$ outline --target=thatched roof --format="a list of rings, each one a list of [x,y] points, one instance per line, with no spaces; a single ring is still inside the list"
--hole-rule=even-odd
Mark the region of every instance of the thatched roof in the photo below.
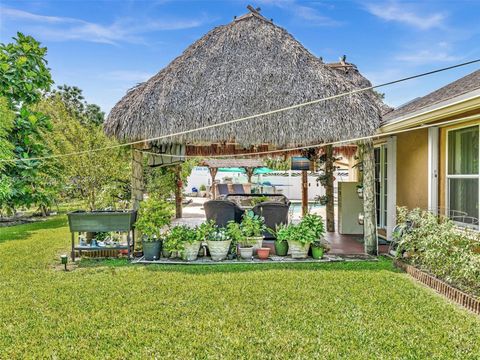
[[[105,133],[121,140],[140,140],[164,135],[260,113],[353,90],[371,84],[355,70],[356,75],[350,78],[329,67],[306,49],[285,30],[255,12],[251,12],[226,25],[215,28],[185,50],[183,54],[150,79],[127,93],[112,109],[104,125]],[[325,102],[208,130],[187,134],[180,137],[165,139],[160,141],[203,145],[211,143],[233,142],[244,146],[270,144],[278,148],[289,146],[307,145],[373,134],[379,125],[381,118],[376,96],[370,91]]]
[[[263,161],[258,159],[235,159],[209,159],[202,161],[202,165],[212,168],[253,168],[264,167],[265,165]]]

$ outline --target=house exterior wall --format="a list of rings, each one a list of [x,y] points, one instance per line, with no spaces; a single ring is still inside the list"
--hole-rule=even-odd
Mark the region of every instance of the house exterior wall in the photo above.
[[[424,209],[428,207],[428,129],[421,129],[419,130],[406,132],[397,134],[397,186],[396,201],[398,206],[405,206],[411,209],[418,207]]]

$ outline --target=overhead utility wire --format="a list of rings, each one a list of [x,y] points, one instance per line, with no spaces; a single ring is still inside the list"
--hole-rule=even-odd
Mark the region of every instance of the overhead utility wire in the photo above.
[[[470,61],[418,74],[377,85],[363,88],[344,93],[334,95],[327,97],[293,105],[286,107],[244,117],[213,124],[169,134],[151,138],[93,149],[76,152],[39,157],[9,159],[0,160],[0,162],[13,162],[36,161],[73,156],[123,147],[178,136],[231,124],[249,120],[290,110],[299,108],[310,105],[351,95],[365,91],[387,86],[406,81],[453,69],[480,62],[480,59],[476,59]]]

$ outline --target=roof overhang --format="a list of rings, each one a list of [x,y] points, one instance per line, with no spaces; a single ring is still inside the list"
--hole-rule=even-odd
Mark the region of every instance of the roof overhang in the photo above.
[[[432,105],[419,110],[397,118],[390,121],[381,126],[378,130],[380,134],[408,128],[416,126],[441,120],[453,116],[477,109],[480,109],[480,89],[475,90],[447,100]]]

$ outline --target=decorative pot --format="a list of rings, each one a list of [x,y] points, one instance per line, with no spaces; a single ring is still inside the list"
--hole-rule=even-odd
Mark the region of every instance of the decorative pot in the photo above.
[[[258,249],[257,250],[257,255],[260,260],[268,260],[270,251],[270,248],[260,248]]]
[[[224,260],[227,256],[230,247],[231,241],[232,240],[216,241],[209,241],[211,240],[207,241],[208,246],[211,257],[212,260],[217,261]]]
[[[288,252],[288,242],[286,241],[275,241],[275,243],[274,243],[276,255],[281,256],[286,256]]]
[[[307,258],[310,245],[310,243],[304,244],[294,240],[288,240],[288,245],[291,255],[292,258],[297,259],[303,259]]]
[[[251,259],[253,256],[253,247],[240,247],[239,249],[240,257],[243,259]]]
[[[324,249],[321,245],[321,247],[311,246],[312,254],[313,259],[322,259],[324,254]]]
[[[143,249],[144,256],[145,260],[149,261],[158,260],[160,256],[161,241],[142,241]]]
[[[182,259],[188,261],[193,261],[197,259],[201,244],[201,242],[200,241],[196,241],[192,243],[188,243],[184,245],[184,249],[182,253]]]
[[[256,254],[258,249],[263,247],[263,236],[258,236],[260,237],[249,237],[248,239],[250,243],[254,243],[253,248],[253,253]]]

